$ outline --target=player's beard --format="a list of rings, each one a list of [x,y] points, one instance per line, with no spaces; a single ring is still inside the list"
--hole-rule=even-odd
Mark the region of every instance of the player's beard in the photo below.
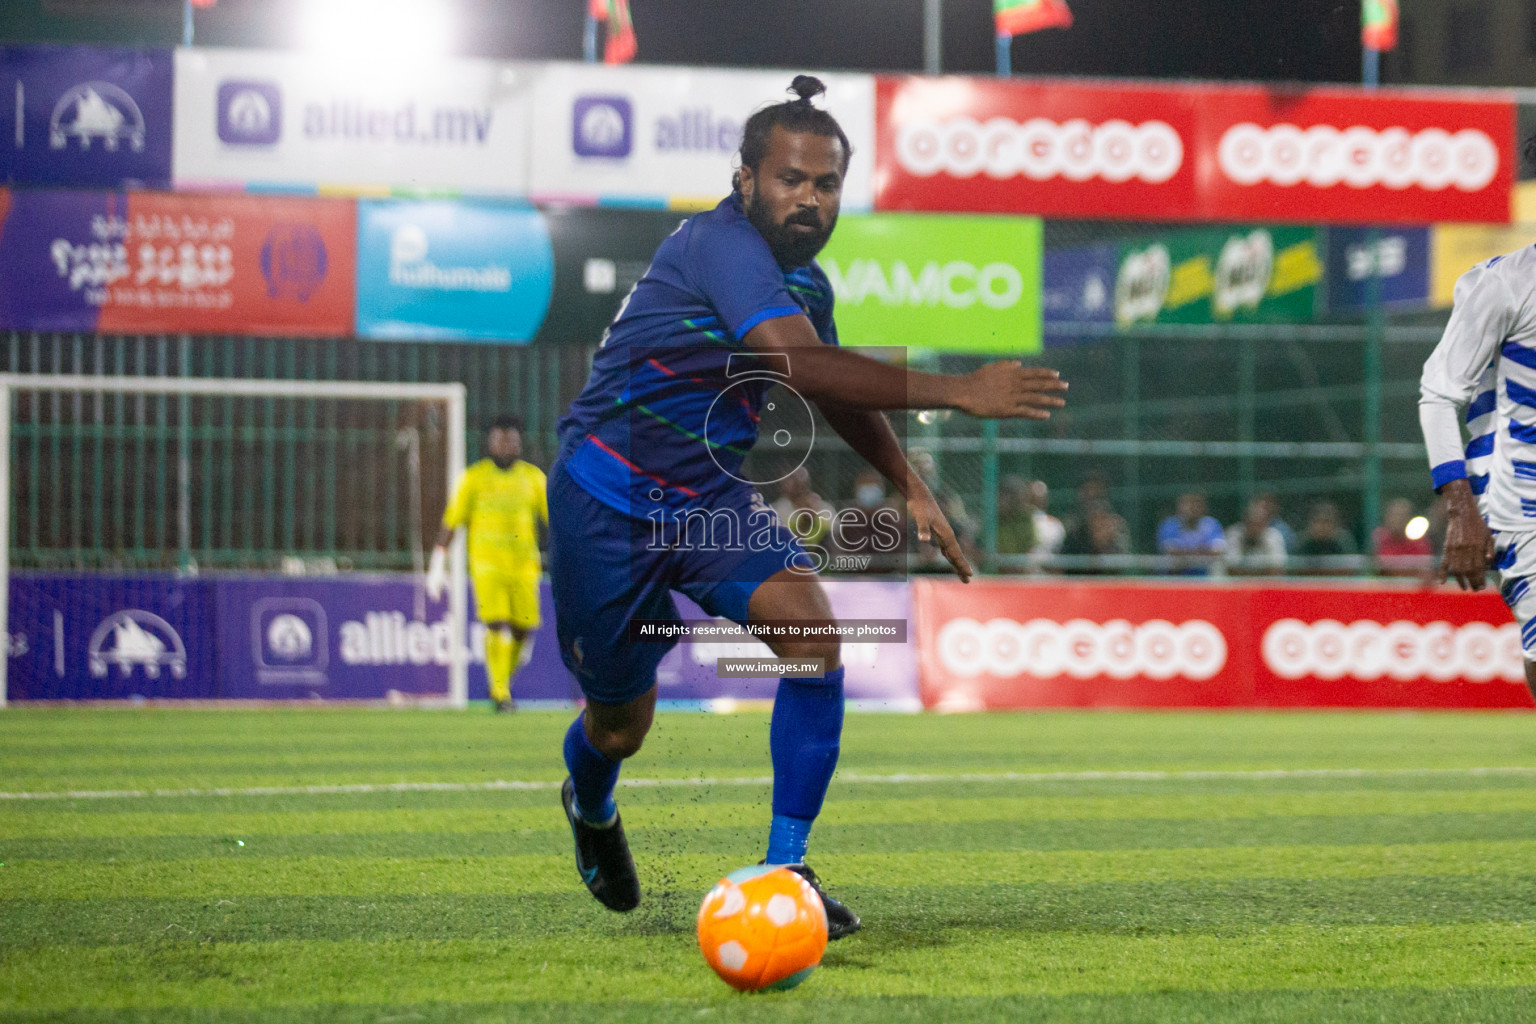
[[[817,214],[804,210],[797,211],[781,223],[774,222],[765,203],[759,202],[755,194],[744,206],[749,221],[765,239],[776,261],[781,268],[790,269],[808,265],[828,242],[837,222],[836,214],[824,228]],[[793,224],[802,224],[818,229],[808,234],[796,233],[789,228]]]
[[[499,457],[492,455],[490,458],[497,468],[503,471],[510,469],[517,461],[517,457]]]

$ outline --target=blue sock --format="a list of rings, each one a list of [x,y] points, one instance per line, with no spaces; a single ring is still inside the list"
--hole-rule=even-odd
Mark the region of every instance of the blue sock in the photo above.
[[[779,685],[771,718],[770,746],[774,771],[773,818],[766,861],[771,864],[800,863],[804,857],[812,823],[819,813],[838,760],[844,711],[843,687],[844,671],[841,667],[820,678],[783,678]]]
[[[620,772],[620,762],[613,761],[596,749],[587,737],[582,714],[578,716],[567,731],[564,742],[564,759],[574,785],[577,813],[588,824],[603,825],[611,822],[617,813],[613,793]]]

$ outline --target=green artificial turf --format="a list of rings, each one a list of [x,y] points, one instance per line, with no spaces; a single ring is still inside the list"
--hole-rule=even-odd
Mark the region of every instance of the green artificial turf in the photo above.
[[[618,794],[647,893],[639,911],[608,914],[579,887],[557,794],[564,715],[396,710],[196,711],[15,708],[0,714],[0,793],[0,827],[0,1021],[344,1022],[760,1020],[765,1021],[1536,1021],[1536,718],[1518,714],[1064,714],[849,717],[839,777],[814,835],[812,864],[865,917],[866,931],[832,946],[812,980],[791,993],[741,997],[713,978],[696,950],[692,920],[703,892],[723,873],[761,857],[769,803],[766,715],[663,715]]]

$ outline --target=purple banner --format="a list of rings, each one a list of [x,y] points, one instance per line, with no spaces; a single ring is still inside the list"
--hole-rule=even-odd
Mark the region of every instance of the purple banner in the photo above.
[[[1042,315],[1046,323],[1110,323],[1114,317],[1114,296],[1118,263],[1118,249],[1113,243],[1074,248],[1049,250],[1045,253],[1042,271]],[[1047,344],[1059,343],[1060,339],[1047,336]]]
[[[764,644],[753,641],[737,644],[685,642],[669,653],[657,670],[659,700],[706,701],[721,699],[772,700],[778,679],[717,679],[715,662],[722,657],[766,657],[772,654]],[[898,710],[915,710],[919,707],[914,640],[910,636],[905,644],[843,642],[842,657],[846,667],[845,693],[848,700]],[[833,610],[840,619],[911,619],[910,586],[904,583],[866,581],[830,581],[825,583]],[[675,595],[684,620],[709,618],[705,613],[684,596]]]
[[[160,698],[213,698],[218,696],[212,586],[208,581],[156,575],[130,577],[13,573],[10,582],[8,696],[14,700]]]
[[[78,187],[169,188],[171,181],[172,129],[172,53],[168,50],[148,50],[31,46],[0,48],[0,181],[23,185],[60,185]]]
[[[129,274],[129,252],[114,225],[126,217],[127,197],[111,192],[59,191],[10,192],[8,209],[0,219],[0,290],[0,328],[71,332],[95,331],[108,289]]]
[[[10,694],[13,699],[201,698],[381,700],[401,696],[446,696],[452,641],[445,602],[426,602],[417,581],[408,576],[220,577],[189,580],[168,576],[122,577],[17,573],[11,583]],[[718,679],[717,658],[767,656],[767,649],[756,641],[742,644],[680,644],[658,669],[659,699],[687,704],[729,700],[771,700],[778,679]],[[843,643],[847,699],[869,706],[915,711],[919,706],[914,647],[908,643]],[[582,696],[573,676],[563,666],[554,637],[552,599],[547,584],[540,589],[544,626],[534,633],[530,660],[516,674],[513,696],[520,701],[573,702]],[[835,581],[827,584],[834,611],[844,619],[910,619],[910,587],[902,583]],[[468,635],[470,700],[485,700],[484,628],[472,620]],[[683,618],[707,618],[694,604],[678,596]]]

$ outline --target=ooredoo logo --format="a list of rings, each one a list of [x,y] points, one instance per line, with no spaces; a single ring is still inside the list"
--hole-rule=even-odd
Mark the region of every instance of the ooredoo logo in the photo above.
[[[942,122],[921,121],[903,126],[896,137],[896,160],[910,173],[924,178],[942,173],[965,179],[981,173],[999,180],[1021,175],[1037,182],[1059,177],[1078,182],[1098,178],[1115,184],[1136,179],[1151,184],[1161,184],[1174,176],[1183,164],[1185,146],[1177,130],[1163,121],[1153,120],[1137,125],[1116,118],[1097,125],[1080,118],[1060,123],[1041,117],[1019,123],[1001,116],[980,122],[965,116]]]
[[[1341,130],[1325,124],[1306,128],[1284,123],[1266,127],[1247,122],[1228,128],[1218,145],[1218,162],[1225,177],[1242,187],[1267,183],[1289,188],[1304,182],[1322,189],[1342,184],[1359,189],[1381,186],[1398,190],[1415,187],[1438,192],[1453,185],[1461,191],[1476,192],[1488,186],[1499,172],[1499,149],[1486,133],[1471,128],[1453,133],[1435,127],[1412,133],[1398,126],[1379,130],[1358,125]]]
[[[1212,679],[1226,664],[1228,652],[1225,636],[1213,624],[1200,619],[1177,624],[1159,619],[1136,625],[1120,619],[1101,624],[1079,618],[1063,623],[1038,618],[1022,624],[1010,619],[994,619],[984,624],[969,618],[956,618],[940,628],[936,645],[938,659],[947,670],[959,676],[991,675],[1000,679],[1026,675],[1040,679],[1067,675],[1081,680],[1105,676],[1118,679],[1139,677],[1161,680],[1177,676],[1193,680]]]
[[[1480,621],[1457,627],[1443,621],[1426,624],[1398,621],[1385,625],[1372,621],[1358,621],[1348,624],[1332,619],[1308,623],[1291,618],[1274,622],[1266,631],[1261,646],[1264,664],[1281,679],[1315,678],[1333,681],[1347,676],[1365,682],[1385,677],[1402,681],[1426,678],[1442,682],[1460,679],[1485,683],[1499,678],[1513,683],[1525,680],[1518,625],[1512,623],[1497,627]]]

